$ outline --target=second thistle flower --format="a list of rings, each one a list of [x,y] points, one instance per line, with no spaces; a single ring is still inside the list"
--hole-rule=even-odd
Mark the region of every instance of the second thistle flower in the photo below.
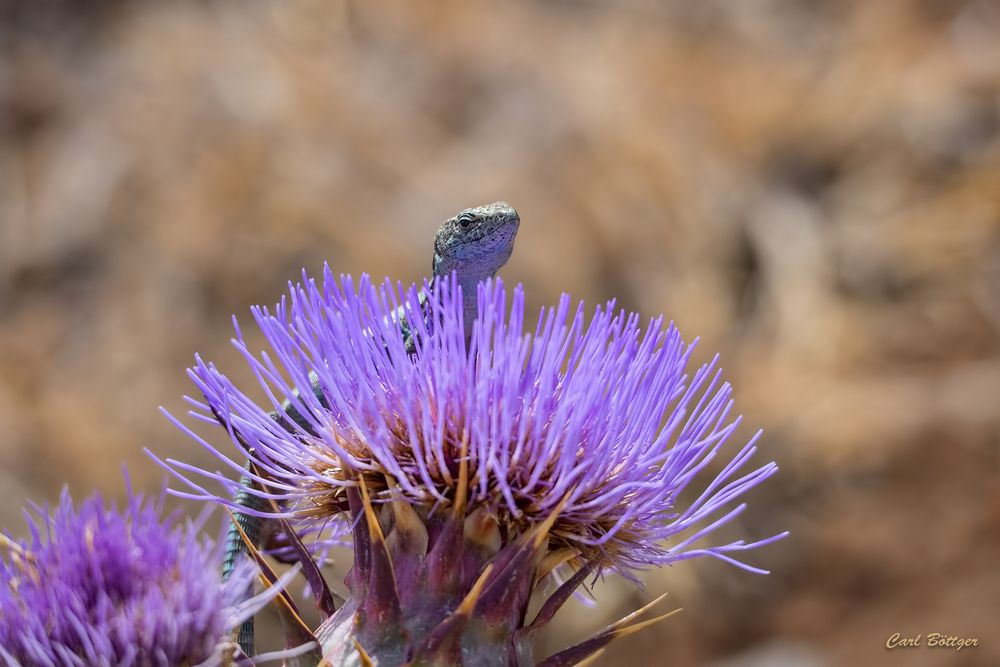
[[[76,505],[64,490],[59,505],[51,512],[37,508],[37,519],[27,513],[31,538],[23,541],[0,535],[0,544],[5,547],[0,563],[0,664],[9,667],[33,665],[80,667],[95,665],[147,665],[152,666],[195,665],[210,667],[231,664],[225,657],[232,652],[229,631],[272,599],[281,586],[252,600],[240,600],[253,571],[243,567],[228,584],[220,579],[221,550],[199,535],[195,523],[180,522],[140,496],[131,496],[125,510],[116,509],[96,495]]]

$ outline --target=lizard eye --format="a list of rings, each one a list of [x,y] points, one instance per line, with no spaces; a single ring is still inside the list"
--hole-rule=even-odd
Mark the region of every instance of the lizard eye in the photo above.
[[[475,217],[471,213],[463,212],[457,216],[457,221],[463,228],[467,228],[475,221]]]

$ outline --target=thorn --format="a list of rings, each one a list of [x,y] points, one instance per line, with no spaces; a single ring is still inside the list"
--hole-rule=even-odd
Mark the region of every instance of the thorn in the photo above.
[[[368,526],[369,538],[373,544],[380,544],[385,547],[385,538],[380,525],[374,511],[368,491],[363,476],[359,476],[358,480],[362,498],[363,508]]]
[[[348,502],[352,524],[352,534],[354,545],[354,562],[346,580],[353,595],[363,595],[365,586],[368,580],[370,571],[370,548],[369,531],[364,525],[367,521],[364,515],[362,500],[357,486],[349,486],[345,490]]]
[[[629,626],[622,627],[623,623],[635,618],[663,599],[666,595],[665,593],[643,607],[627,615],[618,621],[608,626],[591,637],[569,648],[559,652],[538,663],[537,667],[567,667],[578,664],[609,644],[614,639],[632,634],[672,616],[681,611],[680,607],[658,617]]]
[[[535,584],[537,584],[558,567],[576,558],[580,553],[577,549],[570,547],[565,547],[545,555],[536,570],[535,577]]]
[[[530,626],[525,629],[527,633],[535,632],[550,621],[589,574],[597,567],[597,561],[591,560],[586,563],[548,597],[536,615]]]
[[[601,656],[606,652],[607,648],[606,647],[600,649],[593,653],[588,657],[577,663],[575,667],[587,667],[591,665]]]
[[[394,519],[394,528],[387,538],[391,546],[408,554],[416,555],[419,559],[426,556],[429,542],[429,538],[426,527],[410,503],[406,501],[394,479],[387,475],[385,475],[386,484],[393,496],[393,500],[389,503]]]
[[[392,528],[386,538],[390,558],[393,564],[393,570],[399,589],[401,606],[408,607],[413,599],[419,599],[424,593],[415,586],[407,586],[406,582],[417,582],[422,576],[428,551],[429,538],[427,528],[413,507],[401,496],[401,492],[390,484],[393,499],[385,505],[391,510]]]
[[[542,543],[547,536],[557,519],[568,503],[570,496],[575,489],[575,487],[567,492],[560,501],[556,508],[549,514],[543,522],[536,527],[533,543],[536,550]]]
[[[493,568],[493,564],[488,564],[473,585],[469,592],[463,599],[459,606],[454,613],[469,616],[471,615],[488,578]]]
[[[394,530],[389,534],[389,542],[399,541],[399,547],[407,553],[415,555],[419,558],[423,558],[427,553],[429,538],[426,527],[410,504],[403,500],[396,499],[390,503],[395,523]]]
[[[645,605],[637,609],[601,630],[600,633],[608,632],[620,629],[626,623],[640,616],[654,606],[667,597],[670,594],[665,592]]]
[[[459,463],[459,475],[454,504],[453,509],[453,515],[456,520],[460,520],[465,514],[468,490],[468,449],[469,439],[467,428],[463,433]]]
[[[313,595],[316,608],[327,618],[333,615],[337,611],[337,606],[334,600],[334,595],[315,560],[292,527],[286,518],[280,518],[279,524],[283,533],[287,535],[298,557],[297,562],[301,563],[304,577],[308,582]]]
[[[522,608],[522,604],[530,595],[536,558],[538,550],[529,543],[513,543],[506,548],[515,552],[509,558],[497,558],[491,579],[482,594],[483,602],[483,616],[493,622],[498,622],[504,619],[511,619],[516,610]],[[501,557],[506,553],[501,552]]]
[[[498,569],[483,594],[483,598],[488,601],[484,606],[484,615],[495,622],[503,618],[509,618],[515,609],[520,609],[530,594],[536,562],[543,549],[551,529],[559,515],[568,502],[572,489],[562,499],[559,504],[543,522],[506,548],[513,551],[508,557],[503,550],[494,562],[498,564]]]
[[[327,583],[315,561],[287,519],[282,517],[275,519],[290,542],[297,556],[297,562],[302,564],[303,575],[308,583],[313,594],[316,606],[328,619],[336,610],[336,605],[333,599],[333,595]],[[280,508],[274,499],[268,498],[269,505],[274,513],[280,513]],[[260,476],[260,472],[255,464],[250,461],[251,472]]]
[[[643,629],[668,618],[682,611],[684,608],[678,608],[664,614],[642,622],[616,630],[614,633],[614,638],[623,637],[637,632]]]
[[[352,638],[355,647],[359,654],[361,667],[375,667],[375,663],[371,657],[356,638]]]
[[[285,648],[293,648],[311,641],[318,643],[315,636],[300,616],[288,596],[283,591],[274,599],[277,604],[279,618],[285,632]],[[266,577],[261,572],[259,576],[261,581],[267,585]]]
[[[380,525],[375,515],[364,478],[359,476],[358,480],[360,487],[364,512],[367,523],[370,542],[370,572],[368,586],[368,593],[363,604],[367,616],[376,618],[375,623],[377,627],[382,627],[399,619],[402,612],[393,563]]]
[[[596,652],[603,650],[612,639],[612,635],[604,634],[592,637],[578,644],[552,655],[537,663],[536,667],[571,667],[590,657]]]
[[[260,569],[259,577],[265,587],[272,586],[276,583],[279,577],[247,535],[235,518],[232,511],[227,507],[223,507],[236,527],[247,550],[247,553],[251,555]],[[293,613],[308,633],[308,627],[302,622],[294,602],[283,589],[277,596]]]
[[[455,554],[462,554],[464,534],[463,523],[452,516],[447,517],[427,557],[426,571],[428,587],[436,595],[444,595],[450,597],[457,595],[461,584],[461,568],[455,562]]]

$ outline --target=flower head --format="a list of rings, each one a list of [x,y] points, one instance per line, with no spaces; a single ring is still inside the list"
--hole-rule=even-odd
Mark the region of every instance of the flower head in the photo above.
[[[236,346],[246,358],[268,398],[263,408],[212,365],[199,359],[190,374],[205,400],[190,399],[197,417],[224,424],[233,440],[256,466],[260,494],[277,500],[298,525],[353,525],[356,551],[352,595],[369,601],[376,589],[377,545],[387,535],[392,567],[385,571],[396,592],[389,606],[403,612],[403,634],[412,638],[432,631],[478,584],[478,611],[502,572],[511,594],[501,603],[509,637],[524,620],[523,609],[533,584],[511,579],[517,552],[531,551],[522,579],[542,578],[559,566],[570,573],[611,568],[631,578],[639,568],[710,555],[760,573],[735,556],[784,536],[703,547],[698,542],[745,510],[739,496],[778,471],[773,462],[744,473],[743,469],[756,449],[754,436],[686,505],[679,498],[731,438],[741,418],[732,416],[731,386],[721,382],[715,360],[688,375],[692,347],[661,316],[642,326],[639,316],[604,305],[590,317],[565,294],[555,308],[542,310],[533,333],[525,332],[523,291],[516,287],[510,308],[500,279],[479,285],[478,318],[467,340],[460,291],[454,281],[438,280],[426,299],[416,289],[333,277],[327,267],[322,284],[305,278],[273,311],[256,307],[252,313],[273,351],[256,357],[237,328]],[[220,477],[173,460],[166,464],[193,489],[190,497],[227,501],[208,492],[189,473]],[[449,604],[427,604],[448,567],[457,572]],[[235,471],[242,467],[174,420]],[[409,355],[403,332],[413,336]],[[435,564],[435,549],[448,565]],[[412,645],[401,654],[421,654]]]
[[[31,540],[2,539],[8,551],[0,563],[0,663],[15,665],[138,665],[221,664],[221,651],[229,630],[257,607],[239,603],[251,573],[245,570],[228,584],[222,585],[218,550],[197,535],[195,524],[176,524],[172,517],[161,518],[160,507],[133,496],[124,512],[107,505],[96,494],[76,507],[65,490],[53,514],[39,510],[40,520],[28,515]]]

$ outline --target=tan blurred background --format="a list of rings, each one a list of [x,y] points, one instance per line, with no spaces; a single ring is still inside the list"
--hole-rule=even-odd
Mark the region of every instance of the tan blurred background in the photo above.
[[[751,510],[730,535],[761,537],[789,528],[793,536],[748,558],[775,573],[763,578],[708,560],[650,573],[647,593],[612,578],[598,588],[599,606],[566,609],[538,647],[540,657],[591,632],[664,590],[684,612],[609,649],[599,665],[1000,665],[1000,119],[1000,4],[983,0],[833,0],[457,2],[219,1],[0,1],[0,463],[0,525],[21,531],[21,499],[52,500],[66,481],[78,497],[95,488],[120,497],[122,461],[140,488],[155,490],[163,477],[140,448],[215,465],[156,411],[159,404],[181,413],[186,367],[198,351],[247,385],[251,378],[230,344],[230,315],[277,299],[302,267],[414,281],[430,273],[431,238],[440,220],[469,205],[504,198],[517,207],[524,221],[506,279],[525,284],[532,311],[566,291],[589,302],[615,297],[627,308],[673,317],[687,337],[701,336],[700,361],[719,351],[748,423],[766,428],[758,464],[775,458],[782,472],[751,496]],[[884,649],[893,632],[976,636],[978,649]]]

